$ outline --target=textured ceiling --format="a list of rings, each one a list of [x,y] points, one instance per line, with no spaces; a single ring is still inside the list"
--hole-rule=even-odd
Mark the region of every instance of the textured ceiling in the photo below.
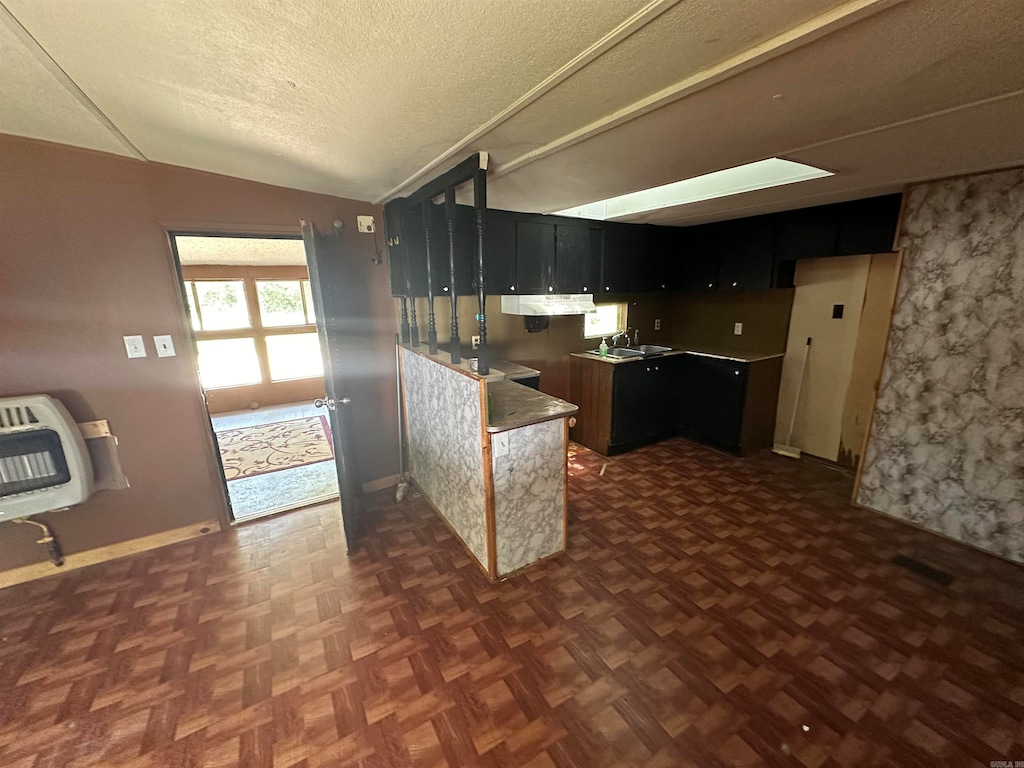
[[[840,200],[895,190],[910,181],[1024,163],[1024,3],[990,0],[527,0],[419,3],[373,0],[301,3],[278,0],[89,0],[0,0],[1,130],[286,186],[375,201],[409,191],[476,149],[490,152],[494,170],[488,196],[493,207],[551,211],[768,157],[782,156],[837,171],[835,177],[647,214],[636,219],[681,224]]]
[[[184,265],[258,265],[262,266],[307,265],[303,242],[298,239],[273,238],[225,237],[190,236],[180,235],[175,237],[175,245],[180,261]]]

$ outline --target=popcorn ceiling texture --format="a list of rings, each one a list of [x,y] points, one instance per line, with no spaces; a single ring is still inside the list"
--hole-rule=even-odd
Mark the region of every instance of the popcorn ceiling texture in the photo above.
[[[857,501],[866,506],[1024,564],[1024,169],[922,184],[909,191],[900,244],[906,250],[876,412]]]

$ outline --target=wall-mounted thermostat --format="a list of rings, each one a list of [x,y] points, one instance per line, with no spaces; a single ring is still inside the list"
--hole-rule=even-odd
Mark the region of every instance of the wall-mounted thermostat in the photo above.
[[[363,233],[371,233],[375,232],[374,216],[357,216],[357,231]]]

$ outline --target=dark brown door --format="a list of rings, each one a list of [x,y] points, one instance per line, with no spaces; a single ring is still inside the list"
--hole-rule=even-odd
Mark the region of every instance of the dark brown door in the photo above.
[[[357,324],[354,309],[357,303],[351,293],[355,288],[345,270],[345,260],[342,256],[345,247],[343,234],[318,234],[311,222],[303,222],[302,227],[317,328],[323,360],[325,395],[318,403],[327,409],[332,432],[343,523],[349,554],[355,551],[358,536],[361,502],[353,439],[352,412],[359,404],[354,402],[345,378],[345,362],[351,349],[350,339]]]

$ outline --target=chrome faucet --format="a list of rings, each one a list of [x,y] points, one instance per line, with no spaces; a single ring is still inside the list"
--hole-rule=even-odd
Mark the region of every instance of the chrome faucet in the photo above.
[[[639,341],[639,329],[635,329],[632,344],[635,348],[640,346]]]
[[[629,334],[630,328],[627,328],[612,336],[612,346],[615,347],[622,346],[629,347],[630,343]]]

